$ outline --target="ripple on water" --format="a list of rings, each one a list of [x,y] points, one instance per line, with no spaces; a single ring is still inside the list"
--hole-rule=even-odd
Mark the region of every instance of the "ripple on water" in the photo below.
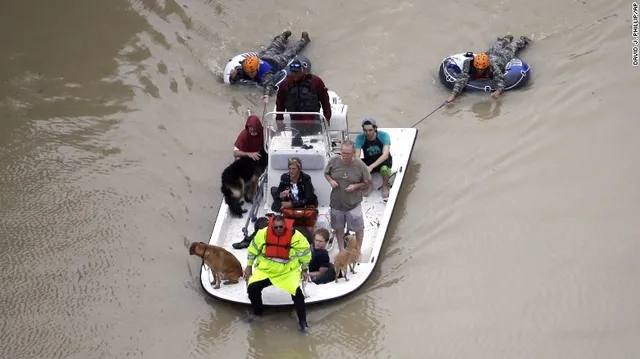
[[[309,315],[313,325],[313,335],[320,339],[312,344],[319,354],[317,357],[327,358],[340,357],[352,357],[352,353],[358,353],[363,357],[374,357],[384,345],[384,336],[385,326],[383,322],[389,319],[390,312],[377,304],[375,296],[370,293],[356,294],[343,305],[331,305],[325,309],[331,313],[318,320],[313,317],[318,316],[313,309]]]
[[[10,358],[35,357],[68,357],[72,352],[95,353],[105,349],[98,337],[106,329],[103,321],[88,320],[88,316],[98,312],[97,307],[120,307],[121,303],[114,290],[113,274],[116,269],[115,258],[123,256],[121,243],[123,238],[122,213],[120,208],[142,201],[145,197],[129,197],[117,194],[114,190],[83,190],[82,186],[89,180],[95,180],[112,170],[109,163],[86,147],[69,145],[64,156],[60,156],[61,147],[57,151],[5,162],[6,174],[2,179],[8,188],[19,188],[21,190],[3,194],[1,213],[4,233],[9,239],[1,243],[0,265],[3,269],[0,275],[5,286],[1,294],[3,305],[0,311],[7,320],[2,322],[3,328],[11,325],[10,330],[3,330],[3,342],[7,343],[7,352]],[[85,171],[87,162],[95,164]],[[57,128],[62,134],[65,128]]]
[[[86,338],[88,344],[105,328],[91,328],[86,316],[91,307],[102,303],[118,301],[112,290],[113,282],[99,279],[109,277],[114,269],[114,256],[120,255],[117,244],[122,238],[122,229],[112,225],[118,220],[117,213],[110,213],[108,221],[100,204],[107,204],[110,196],[97,191],[85,192],[80,191],[64,196],[53,197],[44,194],[37,201],[48,206],[23,207],[7,229],[13,234],[13,241],[8,241],[9,247],[3,253],[1,266],[7,269],[2,276],[5,284],[2,312],[12,326],[12,330],[3,332],[11,350],[30,348],[28,352],[15,354],[24,355],[39,354],[48,357],[63,357],[79,348],[71,348],[70,339]],[[111,211],[118,211],[110,204]],[[22,356],[10,356],[17,359]],[[35,222],[32,217],[39,217]]]

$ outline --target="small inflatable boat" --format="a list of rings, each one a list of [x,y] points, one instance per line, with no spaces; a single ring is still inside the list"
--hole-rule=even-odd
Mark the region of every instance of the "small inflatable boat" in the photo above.
[[[473,58],[475,54],[470,52],[448,56],[441,62],[439,70],[439,77],[442,84],[449,89],[452,90],[456,81],[459,77],[462,70],[464,61],[467,59]],[[505,91],[520,88],[528,83],[531,76],[530,68],[528,64],[520,59],[514,58],[505,65],[505,83],[506,81]],[[492,79],[470,79],[464,90],[467,91],[480,91],[491,92],[495,91],[495,86]]]
[[[292,61],[297,59],[301,61],[306,72],[311,72],[311,63],[307,57],[299,54],[290,61],[288,62],[286,67],[278,71],[275,76],[276,87],[286,78],[289,73],[289,68],[288,66]],[[240,54],[234,57],[229,60],[225,67],[223,78],[225,84],[230,84],[229,78],[231,70],[238,65],[248,57],[253,56],[258,56],[258,52],[248,52],[246,53]],[[250,81],[244,80],[240,80],[237,84],[250,85],[257,85],[257,83]]]

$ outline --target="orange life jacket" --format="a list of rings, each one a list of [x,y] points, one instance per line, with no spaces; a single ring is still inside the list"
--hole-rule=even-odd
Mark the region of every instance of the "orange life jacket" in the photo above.
[[[294,231],[293,227],[294,223],[294,219],[285,219],[285,231],[281,236],[277,236],[273,231],[272,225],[273,223],[273,217],[270,217],[266,235],[264,257],[271,258],[277,258],[285,260],[289,260],[289,254],[291,246],[291,242]]]

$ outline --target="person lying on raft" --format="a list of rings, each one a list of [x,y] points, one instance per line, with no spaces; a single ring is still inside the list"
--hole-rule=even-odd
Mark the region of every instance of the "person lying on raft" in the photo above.
[[[230,83],[234,84],[241,79],[254,81],[263,87],[263,101],[268,104],[269,96],[273,95],[275,88],[274,77],[277,72],[286,67],[287,63],[303,50],[310,41],[309,36],[307,32],[303,32],[300,40],[287,48],[288,43],[288,39],[291,35],[291,31],[287,30],[274,38],[269,46],[266,50],[262,51],[256,56],[250,56],[245,59],[230,72],[229,79]]]
[[[505,67],[508,62],[516,57],[516,53],[526,47],[531,41],[527,36],[521,36],[519,40],[513,41],[513,35],[509,34],[501,38],[498,38],[491,48],[485,53],[476,54],[473,59],[468,59],[464,61],[462,71],[454,86],[453,90],[446,103],[452,104],[459,92],[460,94],[471,78],[478,79],[483,79],[492,78],[496,89],[491,95],[494,99],[498,99],[503,92],[506,85],[504,77]]]

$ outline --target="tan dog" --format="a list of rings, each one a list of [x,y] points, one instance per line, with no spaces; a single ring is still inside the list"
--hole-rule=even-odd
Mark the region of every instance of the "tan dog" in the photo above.
[[[238,283],[238,279],[243,276],[243,272],[241,264],[237,258],[233,254],[221,247],[213,245],[208,245],[202,242],[193,242],[189,248],[190,255],[196,255],[202,258],[204,262],[212,271],[214,279],[211,283],[214,287],[214,289],[219,289],[222,279],[226,280],[224,283],[225,285]]]
[[[355,266],[360,256],[360,249],[357,245],[357,242],[353,236],[349,235],[344,238],[347,239],[347,245],[346,249],[342,251],[336,256],[334,261],[335,277],[335,282],[338,283],[338,277],[341,271],[344,273],[344,277],[345,281],[348,281],[347,274],[348,269],[350,269],[351,273],[355,274]]]

